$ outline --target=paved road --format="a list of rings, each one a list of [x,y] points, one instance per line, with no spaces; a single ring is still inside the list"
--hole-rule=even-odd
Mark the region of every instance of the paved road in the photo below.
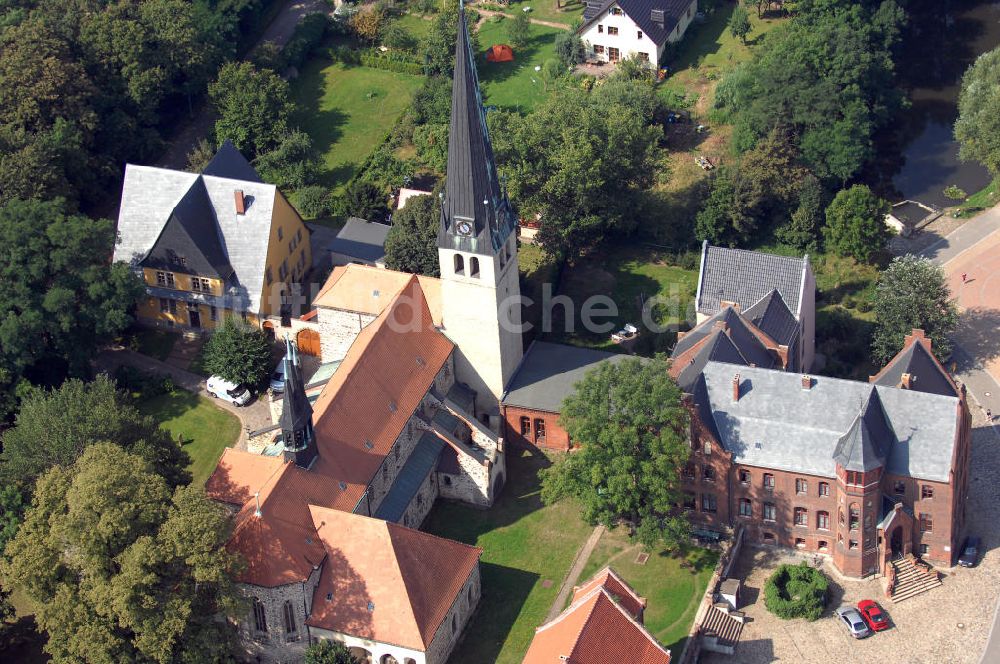
[[[202,103],[193,116],[173,138],[169,147],[156,164],[161,167],[179,170],[184,170],[187,165],[187,156],[201,140],[210,134],[215,121],[214,113],[207,103]],[[308,14],[329,11],[329,4],[324,0],[291,0],[269,25],[249,53],[248,58],[259,45],[265,42],[272,42],[280,47],[285,45],[291,37],[298,22]]]
[[[958,257],[988,236],[1000,230],[1000,206],[996,206],[971,219],[937,243],[919,253],[939,264],[944,265]]]

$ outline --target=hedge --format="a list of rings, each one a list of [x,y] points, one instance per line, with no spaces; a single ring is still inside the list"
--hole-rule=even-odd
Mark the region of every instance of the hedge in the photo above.
[[[308,57],[319,47],[331,26],[331,20],[323,13],[314,13],[306,16],[296,27],[292,36],[283,49],[282,54],[285,67],[301,67]]]
[[[822,614],[829,585],[827,577],[818,569],[809,566],[804,560],[800,565],[781,564],[765,584],[765,605],[770,612],[780,618],[785,619],[803,618],[813,622]]]
[[[424,72],[424,66],[409,60],[405,60],[387,55],[375,54],[366,52],[361,54],[360,59],[360,64],[373,68],[395,72],[417,75],[422,75]]]

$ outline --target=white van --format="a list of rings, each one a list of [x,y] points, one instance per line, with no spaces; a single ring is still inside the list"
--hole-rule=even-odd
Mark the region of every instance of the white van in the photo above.
[[[212,396],[228,402],[238,407],[246,405],[251,399],[251,394],[245,385],[238,385],[225,380],[219,376],[212,376],[208,378],[206,386],[208,393]]]

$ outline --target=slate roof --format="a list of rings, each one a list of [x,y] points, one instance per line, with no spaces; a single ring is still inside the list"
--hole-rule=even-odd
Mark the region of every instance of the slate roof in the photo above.
[[[556,413],[560,412],[565,398],[573,393],[575,385],[582,380],[586,373],[604,361],[619,362],[631,356],[556,343],[534,341],[525,354],[517,370],[509,383],[501,401],[505,405],[522,407]]]
[[[167,252],[172,249],[179,256],[183,250],[188,263],[206,269],[206,275],[223,277],[229,307],[260,311],[267,250],[269,245],[273,210],[279,193],[274,185],[262,183],[245,159],[233,155],[236,149],[225,145],[210,166],[212,173],[197,174],[146,166],[126,165],[117,230],[118,238],[114,251],[114,260],[126,262],[138,269],[148,257],[149,266],[175,264]],[[245,215],[236,215],[233,193],[242,190],[247,204]],[[196,271],[176,268],[179,273]],[[179,242],[176,247],[169,246],[172,241]],[[227,306],[219,297],[218,305]]]
[[[335,240],[328,246],[329,251],[372,263],[383,261],[385,254],[384,245],[390,226],[375,222],[371,222],[355,217],[350,217],[337,235]]]
[[[743,315],[769,336],[780,344],[786,345],[790,348],[796,346],[800,336],[801,328],[796,318],[776,288],[771,291],[744,311]]]
[[[224,178],[249,181],[249,182],[262,183],[260,176],[250,163],[234,145],[227,138],[201,174]]]
[[[911,381],[908,389],[942,395],[959,396],[959,390],[944,368],[934,356],[929,347],[929,341],[922,336],[922,332],[916,331],[920,334],[909,335],[903,348],[871,381],[878,385],[889,386],[900,386],[904,372],[910,374]]]
[[[290,340],[286,340],[286,353],[283,360],[284,366],[285,385],[282,395],[282,411],[279,423],[282,431],[295,431],[305,429],[312,420],[313,410],[305,391],[305,385],[301,375],[297,355],[297,350]]]
[[[310,520],[328,556],[314,594],[311,613],[306,622],[311,626],[425,652],[478,563],[483,549],[431,535],[390,522],[341,511],[312,507]]]
[[[376,511],[375,517],[398,523],[429,473],[435,468],[445,444],[438,436],[426,430],[418,440],[410,456],[397,475],[389,492],[384,498]]]
[[[672,656],[602,585],[576,600],[555,619],[536,629],[535,635],[523,660],[523,664],[603,664],[622,662],[633,664],[669,664]]]
[[[464,8],[461,7],[457,31],[447,165],[447,177],[441,209],[441,225],[438,238],[439,247],[493,256],[515,229],[517,218],[505,193],[500,187],[493,151],[488,132],[475,65],[475,57],[470,44]],[[463,220],[474,225],[470,236],[464,237],[458,234],[457,226]]]
[[[877,392],[872,390],[862,411],[856,417],[849,430],[838,441],[833,454],[834,461],[848,471],[867,472],[883,466],[889,449],[894,438],[894,434],[889,426]]]
[[[759,302],[773,290],[777,290],[791,313],[798,317],[802,291],[804,287],[808,258],[794,258],[738,249],[711,246],[706,241],[703,245],[699,282],[696,299],[697,312],[710,316],[718,311],[723,300],[737,303],[741,311],[749,309]]]
[[[677,341],[671,354],[672,364],[671,373],[684,391],[689,391],[700,372],[710,360],[734,364],[770,368],[778,366],[779,361],[751,328],[744,317],[732,307],[726,307],[704,321]]]
[[[701,419],[713,432],[724,447],[733,454],[735,463],[835,478],[835,452],[842,439],[849,433],[874,393],[885,415],[885,429],[872,417],[865,419],[868,437],[884,443],[886,469],[890,473],[941,482],[948,482],[958,425],[958,398],[826,377],[813,377],[811,389],[801,388],[801,375],[772,370],[709,362],[693,389],[693,397]],[[732,399],[732,379],[737,372],[741,378],[741,397],[737,402]]]
[[[659,46],[663,45],[674,30],[683,15],[695,0],[588,0],[583,15],[584,21],[578,31],[578,35],[599,19],[605,16],[612,6],[617,5],[621,7],[626,15],[651,39]],[[652,13],[654,9],[664,10],[664,23],[662,28],[652,20]]]

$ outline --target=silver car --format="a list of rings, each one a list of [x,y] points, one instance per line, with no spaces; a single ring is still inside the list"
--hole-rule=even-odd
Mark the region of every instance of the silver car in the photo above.
[[[871,632],[857,609],[851,606],[842,606],[835,611],[837,615],[853,637],[859,639],[869,636]]]

